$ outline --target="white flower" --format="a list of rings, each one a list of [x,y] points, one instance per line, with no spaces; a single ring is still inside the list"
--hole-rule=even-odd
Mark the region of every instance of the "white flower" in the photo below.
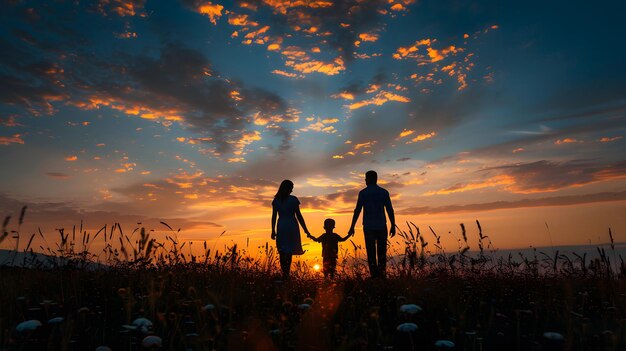
[[[56,317],[51,319],[46,323],[51,324],[56,324],[60,323],[64,321],[64,318],[62,317]]]
[[[422,309],[420,306],[413,304],[405,304],[401,306],[400,307],[400,311],[407,314],[416,314],[422,311]]]
[[[22,332],[33,331],[42,326],[41,322],[37,320],[29,320],[21,323],[16,326],[16,331],[18,332]]]
[[[564,339],[563,335],[559,333],[553,332],[545,332],[543,335],[546,339],[554,341],[563,341]]]
[[[407,333],[416,332],[418,329],[417,325],[413,323],[403,323],[399,325],[398,324],[397,331]]]
[[[435,343],[435,347],[440,348],[454,348],[455,346],[454,342],[453,342],[449,340],[437,340]]]
[[[145,318],[136,318],[132,323],[133,326],[137,329],[144,333],[148,333],[152,328],[153,327],[153,323],[149,320]]]
[[[160,337],[153,335],[149,335],[151,336],[146,336],[142,341],[142,347],[146,348],[157,347],[161,347],[162,345],[162,340]]]

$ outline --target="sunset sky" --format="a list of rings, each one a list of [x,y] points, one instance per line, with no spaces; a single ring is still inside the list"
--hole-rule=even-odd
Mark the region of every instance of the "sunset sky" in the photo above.
[[[291,179],[312,233],[321,234],[323,218],[336,218],[338,234],[345,235],[366,170],[377,170],[381,185],[390,191],[401,228],[410,220],[429,234],[428,225],[438,232],[446,246],[455,249],[461,221],[474,239],[476,218],[498,248],[607,242],[610,226],[617,241],[626,241],[626,91],[625,4],[620,2],[523,1],[347,0],[154,1],[150,0],[44,1],[2,1],[0,32],[0,214],[18,216],[22,206],[29,206],[23,231],[29,234],[39,227],[52,237],[54,229],[84,222],[91,230],[116,221],[131,229],[138,223],[162,231],[161,220],[179,229],[184,240],[213,240],[224,231],[220,243],[249,241],[251,246],[264,245],[270,234],[271,199],[282,179]],[[322,249],[303,238],[313,253]],[[354,242],[363,242],[360,225]]]

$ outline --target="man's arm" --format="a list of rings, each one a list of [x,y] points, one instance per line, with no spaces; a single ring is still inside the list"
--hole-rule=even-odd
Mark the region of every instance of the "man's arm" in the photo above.
[[[396,233],[396,229],[395,218],[394,210],[391,202],[389,194],[387,194],[387,198],[386,201],[385,206],[390,222],[391,226],[390,231],[390,237],[394,237]]]
[[[354,228],[355,226],[361,211],[363,205],[362,200],[361,193],[359,193],[356,206],[354,212],[350,228],[348,232],[348,237],[354,234]]]

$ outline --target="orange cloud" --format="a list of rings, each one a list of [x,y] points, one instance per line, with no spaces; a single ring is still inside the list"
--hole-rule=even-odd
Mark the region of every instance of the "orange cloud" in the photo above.
[[[5,137],[0,137],[0,145],[19,144],[24,144],[24,140],[21,138],[21,134],[14,134],[13,136]]]
[[[250,21],[248,18],[250,17],[246,14],[239,14],[231,13],[228,18],[228,22],[230,25],[239,26],[258,26],[258,22]]]
[[[280,50],[280,44],[276,43],[271,43],[273,44],[268,45],[267,50],[270,51],[275,51]]]
[[[267,32],[270,28],[270,26],[265,26],[255,31],[253,31],[246,34],[245,37],[247,39],[252,39],[257,37]]]
[[[517,148],[512,151],[514,153],[522,152],[526,150],[525,149],[520,147],[521,148]]]
[[[347,92],[342,92],[335,94],[331,95],[331,98],[337,99],[342,98],[346,100],[354,100],[355,96],[351,93]]]
[[[280,14],[286,15],[288,10],[292,8],[298,7],[319,8],[329,7],[333,6],[333,2],[329,1],[319,0],[262,0],[265,4],[273,8],[275,12],[282,13]]]
[[[359,36],[360,41],[367,42],[375,42],[379,39],[379,35],[378,34],[364,33],[360,33]]]
[[[233,145],[235,150],[234,149],[233,154],[237,156],[234,159],[242,158],[247,153],[245,149],[248,145],[254,142],[262,139],[260,131],[251,131],[249,132],[243,132],[240,139],[235,141],[228,141],[228,143]],[[244,161],[230,161],[228,162],[246,162]]]
[[[128,32],[114,34],[116,35],[114,36],[120,39],[125,39],[136,38],[138,37],[137,33],[129,31],[126,31]]]
[[[224,8],[223,6],[218,4],[214,4],[211,2],[206,2],[206,3],[199,5],[196,9],[197,12],[201,14],[206,15],[214,25],[217,25],[216,20],[220,18],[222,15],[222,11]]]
[[[565,139],[560,139],[555,141],[554,143],[557,145],[572,143],[577,143],[582,142],[578,140],[573,138],[563,138]]]
[[[611,142],[624,138],[621,136],[617,136],[613,137],[601,137],[603,138],[599,139],[599,143],[600,142],[604,143]]]
[[[318,118],[316,122],[309,125],[298,130],[301,132],[313,131],[317,132],[321,132],[331,134],[338,132],[332,124],[338,122],[338,119],[323,119],[323,120]]]
[[[424,194],[425,196],[440,195],[444,195],[475,190],[499,186],[511,186],[515,184],[515,178],[511,176],[507,175],[498,175],[481,182],[477,182],[462,184],[457,184],[451,187],[438,190],[434,191],[430,191]]]
[[[349,109],[352,110],[358,109],[370,105],[375,105],[379,106],[384,104],[390,101],[394,101],[406,103],[411,101],[409,98],[396,94],[385,91],[380,91],[377,95],[370,99],[365,100],[361,101],[348,105]]]
[[[140,15],[141,16],[145,16],[145,13],[143,13],[143,9],[145,4],[145,0],[99,0],[96,6],[97,10],[103,15],[107,15],[111,13],[115,14],[121,17]]]
[[[433,132],[417,135],[417,136],[406,143],[407,144],[409,144],[421,141],[432,138],[432,137],[436,136],[436,132],[433,131]]]
[[[311,61],[297,62],[290,60],[285,62],[285,65],[292,68],[296,71],[306,74],[317,72],[327,75],[335,75],[346,69],[344,63],[342,59],[338,57],[331,62],[326,62],[313,60]]]
[[[414,53],[416,53],[419,49],[419,47],[423,46],[430,47],[431,43],[431,39],[423,39],[415,42],[412,46],[406,47],[399,47],[396,51],[392,56],[395,59],[399,60],[404,58],[408,58],[415,57]]]
[[[430,57],[431,61],[432,62],[436,62],[440,61],[444,59],[449,55],[451,54],[455,54],[463,51],[463,49],[455,47],[454,45],[449,46],[449,47],[439,50],[429,47],[427,48],[428,56]]]
[[[76,101],[69,103],[73,106],[85,110],[99,109],[102,105],[125,113],[129,115],[139,116],[141,118],[154,120],[158,119],[162,119],[166,121],[182,121],[182,112],[174,109],[157,110],[147,106],[135,105],[129,105],[125,102],[116,99],[112,97],[103,97],[93,96],[84,101]]]
[[[298,77],[298,74],[293,73],[284,71],[282,70],[273,70],[272,73],[275,74],[284,76],[294,78],[294,77]]]
[[[416,131],[412,130],[408,130],[404,129],[399,135],[398,138],[403,138],[412,134]]]
[[[79,158],[77,156],[73,155],[65,157],[65,160],[68,161],[75,161]]]

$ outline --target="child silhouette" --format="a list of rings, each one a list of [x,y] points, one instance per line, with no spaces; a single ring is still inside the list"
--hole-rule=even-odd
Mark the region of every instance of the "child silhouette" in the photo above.
[[[333,279],[336,270],[336,266],[338,255],[338,243],[345,241],[351,236],[342,237],[332,231],[335,227],[335,220],[328,218],[324,222],[325,233],[318,237],[317,238],[309,234],[307,236],[314,241],[322,244],[323,269],[324,277]]]

